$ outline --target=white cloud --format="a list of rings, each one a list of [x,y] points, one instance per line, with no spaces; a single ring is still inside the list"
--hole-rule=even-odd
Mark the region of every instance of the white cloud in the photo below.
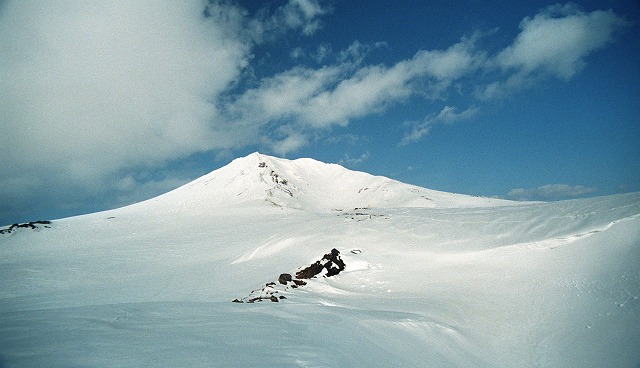
[[[223,95],[236,84],[251,60],[252,47],[268,38],[267,34],[296,30],[308,34],[319,27],[316,17],[326,11],[314,0],[291,0],[266,20],[251,19],[243,9],[228,2],[207,3],[201,0],[166,2],[116,0],[104,2],[69,1],[45,2],[16,1],[3,4],[0,14],[0,120],[4,129],[0,139],[0,162],[4,163],[0,173],[1,203],[16,202],[15,193],[20,190],[22,204],[51,201],[40,194],[46,188],[73,187],[72,194],[83,195],[105,193],[108,181],[117,187],[112,179],[128,169],[157,168],[169,161],[183,158],[198,152],[234,147],[247,142],[247,135],[255,134],[247,124],[222,121],[216,105]],[[268,23],[268,27],[257,27],[262,22]],[[19,182],[31,183],[27,186],[18,186]]]
[[[361,64],[368,55],[373,51],[379,48],[388,46],[386,42],[378,42],[371,44],[366,44],[359,42],[361,41],[356,40],[347,48],[339,53],[338,58],[338,62],[344,62],[348,61],[357,64]]]
[[[328,13],[331,9],[322,5],[316,0],[289,0],[288,3],[276,9],[274,13],[270,15],[263,11],[262,16],[251,20],[244,26],[252,38],[257,42],[263,42],[266,40],[272,40],[289,31],[300,29],[303,34],[309,36],[315,33],[322,25],[319,17]],[[219,7],[221,5],[216,1],[215,5]],[[224,14],[230,14],[226,8]]]
[[[344,166],[354,166],[366,161],[370,158],[371,154],[367,151],[359,156],[354,158],[346,154],[345,153],[344,157],[337,163]]]
[[[421,138],[429,133],[433,126],[440,124],[450,124],[461,121],[468,120],[474,117],[478,111],[476,107],[470,107],[458,113],[456,108],[451,106],[446,106],[437,114],[432,114],[428,116],[420,122],[410,122],[406,124],[412,126],[412,130],[405,135],[400,143],[401,146],[420,140]]]
[[[473,40],[462,39],[462,41],[452,46],[445,50],[437,50],[431,51],[423,50],[417,53],[416,55],[408,64],[417,71],[418,75],[423,75],[434,78],[441,81],[450,81],[458,79],[466,75],[476,69],[484,59],[484,54],[479,52],[474,51],[474,47]]]
[[[121,206],[141,201],[162,193],[165,193],[182,185],[193,179],[193,177],[180,173],[172,173],[171,176],[161,179],[136,178],[133,176],[127,176],[120,178],[113,183],[113,187],[117,201],[114,205]]]
[[[272,148],[276,154],[283,156],[291,152],[293,152],[299,149],[308,143],[306,136],[301,133],[296,132],[292,132],[282,140],[276,141],[271,143]]]
[[[497,67],[511,74],[506,80],[495,81],[479,92],[478,96],[484,99],[494,98],[528,86],[536,79],[550,75],[566,80],[575,75],[584,65],[586,56],[610,43],[618,32],[629,24],[611,11],[598,10],[588,13],[582,11],[573,4],[562,5],[558,4],[546,8],[532,18],[526,17],[520,24],[521,31],[512,44],[504,49],[488,62],[489,66]]]
[[[520,25],[521,32],[512,45],[501,52],[497,57],[498,63],[504,68],[520,68],[526,73],[531,73],[537,69],[543,69],[562,78],[568,78],[574,75],[584,64],[584,57],[610,42],[615,31],[625,23],[611,11],[605,11],[597,10],[590,13],[585,13],[577,9],[574,5],[569,4],[562,6],[558,5],[552,6],[532,18],[525,18]]]
[[[429,98],[437,98],[455,80],[463,77],[470,71],[482,64],[484,55],[474,52],[473,43],[469,40],[463,40],[445,50],[420,51],[410,59],[400,61],[391,66],[377,65],[362,66],[362,56],[370,49],[356,42],[341,54],[341,61],[318,69],[304,68],[294,68],[269,78],[264,79],[259,86],[246,92],[225,106],[226,119],[248,122],[254,126],[270,126],[279,122],[299,127],[298,132],[308,129],[326,129],[335,126],[346,126],[351,120],[382,112],[391,104],[404,102],[409,97],[418,93]]]
[[[507,197],[517,200],[550,200],[566,198],[578,197],[593,193],[598,189],[578,185],[573,186],[566,184],[550,184],[535,188],[524,189],[520,188],[511,190],[507,195]]]
[[[316,62],[321,63],[325,61],[330,54],[331,56],[332,50],[331,45],[326,43],[322,43],[324,44],[319,45],[313,57],[316,61]]]
[[[199,2],[183,3],[168,3],[159,8],[152,2],[113,1],[92,3],[65,1],[49,6],[31,2],[10,2],[3,11],[0,34],[0,73],[3,83],[0,93],[0,114],[8,128],[2,138],[2,160],[10,159],[18,165],[43,165],[57,167],[73,178],[84,179],[131,164],[148,163],[153,164],[220,145],[211,124],[216,111],[208,99],[224,91],[248,62],[249,48],[239,40],[227,37],[228,29],[240,25],[202,17],[203,5]]]

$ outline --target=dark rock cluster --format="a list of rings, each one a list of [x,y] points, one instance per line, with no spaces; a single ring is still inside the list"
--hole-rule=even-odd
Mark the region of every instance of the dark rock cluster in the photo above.
[[[288,290],[289,288],[294,289],[307,285],[307,281],[302,280],[314,278],[322,273],[326,270],[324,277],[330,277],[338,274],[345,269],[346,265],[340,257],[340,252],[334,248],[331,252],[326,254],[319,260],[313,263],[309,266],[296,272],[295,277],[288,273],[281,273],[277,282],[272,282],[266,283],[264,287],[252,291],[249,297],[237,299],[231,301],[237,303],[251,303],[263,301],[279,302],[280,300],[287,299],[284,295],[278,295],[280,291]]]
[[[19,223],[12,224],[9,228],[0,230],[0,234],[9,234],[16,230],[16,229],[23,228],[36,229],[39,227],[36,225],[44,225],[45,228],[50,228],[50,226],[46,226],[51,224],[51,221],[35,221],[31,222],[19,224]]]
[[[336,275],[345,269],[345,265],[339,255],[340,253],[337,249],[333,248],[330,253],[324,255],[320,261],[317,261],[306,268],[296,273],[296,277],[299,279],[308,279],[313,277],[321,273],[325,268],[327,272],[326,276],[328,277]]]

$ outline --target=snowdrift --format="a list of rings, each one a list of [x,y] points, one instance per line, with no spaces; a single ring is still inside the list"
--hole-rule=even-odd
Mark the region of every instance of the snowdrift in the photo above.
[[[639,193],[548,203],[523,203],[437,192],[307,159],[289,161],[255,153],[159,197],[116,210],[52,221],[47,227],[17,228],[0,236],[0,367],[152,367],[163,366],[404,367],[541,367],[636,367],[640,361],[640,199]],[[331,277],[316,276],[297,289],[277,283],[279,302],[231,303],[287,273],[293,275],[335,248],[340,251],[345,270]]]

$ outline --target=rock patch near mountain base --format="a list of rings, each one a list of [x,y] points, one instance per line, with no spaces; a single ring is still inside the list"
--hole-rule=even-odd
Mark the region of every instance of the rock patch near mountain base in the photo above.
[[[9,234],[20,228],[38,229],[39,227],[36,225],[44,225],[45,228],[50,228],[51,221],[46,220],[48,221],[36,221],[25,223],[18,224],[20,223],[18,223],[12,224],[9,228],[5,229],[0,229],[0,234]]]

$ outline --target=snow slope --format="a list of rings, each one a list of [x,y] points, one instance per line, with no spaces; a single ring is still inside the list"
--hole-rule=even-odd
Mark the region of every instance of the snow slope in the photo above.
[[[53,221],[49,228],[21,229],[0,236],[0,367],[115,367],[199,366],[356,367],[637,367],[640,361],[640,193],[548,203],[518,203],[437,192],[307,159],[288,161],[254,153],[163,196],[121,209]],[[347,269],[335,277],[311,279],[304,288],[280,290],[282,302],[230,303],[286,273],[293,273],[333,249],[339,249]]]
[[[200,208],[204,202],[215,204],[216,208],[236,208],[240,206],[254,206],[260,203],[310,211],[321,211],[373,207],[461,207],[503,205],[514,202],[488,198],[482,198],[436,191],[406,184],[387,178],[349,170],[336,164],[328,164],[306,158],[294,160],[281,159],[261,154],[256,152],[245,157],[236,159],[226,166],[153,200],[165,206],[167,202],[172,206],[177,204],[183,207]]]

